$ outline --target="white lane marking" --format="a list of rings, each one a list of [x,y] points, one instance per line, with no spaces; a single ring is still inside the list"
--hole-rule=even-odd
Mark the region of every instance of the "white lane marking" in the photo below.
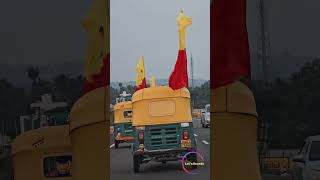
[[[115,145],[116,144],[112,144],[111,146],[110,144],[110,149],[114,147]]]
[[[208,145],[209,143],[207,141],[203,140],[202,141],[203,143]]]
[[[196,137],[198,137],[198,135],[196,134],[193,135]]]

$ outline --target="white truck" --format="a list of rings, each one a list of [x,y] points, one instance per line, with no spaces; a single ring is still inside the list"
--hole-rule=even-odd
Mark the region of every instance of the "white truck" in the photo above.
[[[204,111],[201,113],[201,121],[202,127],[204,127],[208,128],[210,125],[210,104],[209,104],[205,105]]]
[[[293,171],[293,180],[320,180],[320,135],[316,135],[318,136],[311,136],[307,138],[306,138],[304,146],[303,146],[298,155],[293,158],[292,161],[294,162]]]

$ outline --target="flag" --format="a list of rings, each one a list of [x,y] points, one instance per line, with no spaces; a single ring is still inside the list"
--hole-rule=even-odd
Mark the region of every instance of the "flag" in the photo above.
[[[145,70],[144,63],[144,58],[142,55],[137,65],[136,70],[137,74],[136,81],[136,91],[140,90],[141,89],[146,88]]]
[[[150,87],[155,87],[156,86],[155,83],[155,77],[153,75],[150,80]]]
[[[110,79],[110,54],[108,53],[109,54],[105,55],[102,61],[103,61],[103,65],[101,69],[100,68],[100,73],[92,75],[89,78],[91,79],[85,79],[84,81],[83,90],[84,94],[85,94],[97,88],[102,87],[109,85]]]
[[[187,61],[186,50],[179,50],[178,53],[178,57],[173,71],[169,79],[169,87],[170,87],[174,90],[179,89],[184,87],[188,87],[188,82],[187,65]]]
[[[188,81],[187,66],[186,45],[186,31],[185,33],[186,28],[192,25],[192,18],[184,15],[182,9],[177,19],[179,36],[179,48],[177,60],[173,71],[169,79],[169,87],[170,87],[174,90],[179,89],[184,87],[188,87]]]
[[[211,34],[210,41],[211,61],[210,86],[214,89],[220,87],[238,80],[242,77],[250,78],[250,58],[248,36],[246,25],[246,0],[215,0],[211,3],[210,14],[210,28]]]
[[[86,54],[85,71],[85,78],[83,86],[83,90],[84,94],[97,88],[103,87],[109,85],[110,77],[110,65],[109,40],[109,30],[110,24],[108,4],[106,0],[93,0],[93,3],[86,17],[82,22],[82,27],[86,30],[88,37],[88,45]]]

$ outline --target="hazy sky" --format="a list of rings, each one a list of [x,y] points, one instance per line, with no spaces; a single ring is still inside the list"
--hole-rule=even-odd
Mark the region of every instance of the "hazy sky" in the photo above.
[[[142,54],[145,59],[145,67],[148,80],[152,74],[158,79],[162,78],[167,79],[174,67],[176,61],[178,50],[178,35],[176,18],[180,10],[183,8],[185,15],[193,17],[193,25],[187,31],[187,53],[190,63],[190,53],[192,53],[194,64],[194,77],[197,78],[209,79],[210,49],[210,34],[209,30],[210,26],[209,17],[209,0],[203,0],[199,1],[191,0],[163,0],[159,1],[141,0],[136,1],[128,0],[111,0],[111,81],[130,81],[135,80],[136,74],[135,69],[139,58]],[[188,63],[189,70],[191,69]]]
[[[176,17],[180,9],[184,9],[185,13],[193,18],[193,26],[187,30],[187,44],[188,56],[193,53],[195,64],[195,78],[204,78],[209,76],[208,58],[209,54],[209,0],[111,0],[112,26],[111,52],[112,62],[119,61],[119,63],[111,64],[112,80],[135,80],[135,68],[139,55],[145,55],[147,76],[154,75],[158,78],[168,78],[177,57],[178,39]],[[0,8],[0,63],[8,63],[17,64],[21,63],[34,64],[51,64],[69,61],[83,64],[86,44],[86,34],[80,24],[89,7],[91,0],[57,0],[53,1],[33,0],[26,1],[2,1]],[[288,51],[294,55],[309,56],[320,56],[320,25],[319,21],[320,13],[320,0],[267,0],[267,23],[272,53],[277,54],[283,51]],[[248,28],[251,51],[254,52],[256,48],[257,22],[256,0],[248,0]]]
[[[80,23],[86,14],[91,0],[58,0],[50,1],[42,0],[10,1],[1,1],[0,10],[0,63],[15,63],[40,64],[38,63],[46,64],[57,63],[66,61],[83,62],[85,52],[84,51],[86,44],[86,35]]]

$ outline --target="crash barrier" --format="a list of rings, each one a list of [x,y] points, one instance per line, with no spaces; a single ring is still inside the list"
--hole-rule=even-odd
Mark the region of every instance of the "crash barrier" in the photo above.
[[[260,158],[261,170],[263,174],[274,174],[278,175],[288,173],[286,174],[290,174],[292,171],[293,164],[292,157],[296,154],[298,150],[270,150],[264,155],[260,156]]]
[[[292,159],[289,157],[262,157],[261,159],[260,157],[260,162],[263,175],[264,174],[273,174],[280,175],[286,173],[290,173],[292,169],[291,169],[293,166],[293,162],[289,159]]]

